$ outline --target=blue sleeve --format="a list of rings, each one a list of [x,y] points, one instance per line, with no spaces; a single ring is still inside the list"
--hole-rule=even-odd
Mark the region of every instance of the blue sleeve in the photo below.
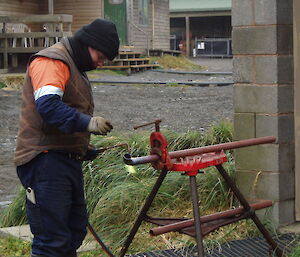
[[[79,132],[86,131],[88,125],[91,118],[91,116],[84,114],[69,106],[62,102],[60,96],[53,94],[49,94],[38,98],[36,101],[37,110],[41,116],[44,121],[51,125],[53,125],[66,134],[70,134],[74,132]]]

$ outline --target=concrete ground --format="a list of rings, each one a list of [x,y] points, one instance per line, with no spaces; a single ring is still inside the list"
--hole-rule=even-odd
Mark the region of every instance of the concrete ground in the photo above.
[[[300,222],[298,222],[285,226],[281,227],[279,230],[280,233],[291,233],[300,234]]]
[[[0,236],[10,236],[18,238],[26,241],[31,242],[33,236],[30,230],[29,225],[24,225],[20,226],[17,226],[4,228],[0,228]],[[96,245],[96,243],[95,241],[91,241],[87,242],[87,241],[82,244],[82,246],[76,251],[80,252],[89,251],[95,249]]]

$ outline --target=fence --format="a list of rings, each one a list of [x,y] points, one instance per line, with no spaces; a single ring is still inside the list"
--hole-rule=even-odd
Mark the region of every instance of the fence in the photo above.
[[[211,38],[199,39],[195,38],[195,47],[193,50],[193,56],[196,57],[202,57],[200,56],[207,57],[232,57],[232,55],[231,38]]]

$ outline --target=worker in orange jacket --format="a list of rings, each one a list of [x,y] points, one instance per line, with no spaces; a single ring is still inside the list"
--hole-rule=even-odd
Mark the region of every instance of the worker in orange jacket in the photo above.
[[[34,235],[32,243],[32,257],[42,256],[47,257],[74,257],[86,234],[87,216],[83,185],[83,177],[81,165],[82,161],[88,153],[90,134],[105,135],[111,131],[113,127],[110,121],[100,116],[93,117],[93,111],[94,107],[91,86],[85,72],[102,66],[106,59],[113,60],[118,53],[119,39],[115,25],[109,21],[101,19],[96,19],[91,23],[80,28],[72,37],[64,38],[58,43],[35,54],[30,58],[23,88],[21,113],[15,158],[19,179],[26,190],[26,211],[31,231]]]

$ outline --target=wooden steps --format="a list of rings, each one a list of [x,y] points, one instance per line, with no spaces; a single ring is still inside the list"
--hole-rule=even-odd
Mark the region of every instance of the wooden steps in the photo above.
[[[134,51],[134,50],[131,46],[130,50],[121,50],[118,55],[115,59],[99,69],[125,70],[129,74],[133,72],[145,71],[146,70],[153,69],[159,67],[159,65],[157,64],[150,64],[150,58],[144,56],[141,52]],[[123,49],[125,48],[120,48]]]

